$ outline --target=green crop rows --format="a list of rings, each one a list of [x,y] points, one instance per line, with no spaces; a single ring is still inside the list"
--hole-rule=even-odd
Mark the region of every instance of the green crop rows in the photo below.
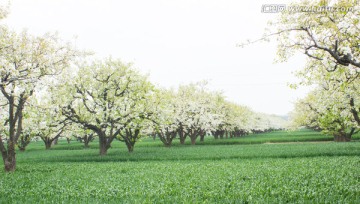
[[[0,203],[360,203],[360,142],[341,143],[327,142],[314,143],[310,142],[278,144],[226,145],[221,143],[227,139],[218,142],[208,137],[204,145],[191,146],[187,145],[183,146],[177,145],[171,148],[161,147],[159,141],[154,141],[147,139],[137,145],[134,152],[129,155],[123,144],[116,142],[105,157],[98,156],[97,143],[92,143],[91,149],[83,149],[80,143],[73,142],[69,145],[62,142],[51,150],[46,151],[40,142],[32,144],[26,152],[18,152],[18,166],[16,172],[10,174],[0,173]],[[248,136],[248,140],[261,137],[275,137],[273,132],[268,134]],[[309,132],[298,133],[299,139],[306,133],[314,135],[309,140],[314,137],[319,137],[319,133]],[[288,133],[277,132],[284,138]],[[234,141],[241,141],[237,137]]]

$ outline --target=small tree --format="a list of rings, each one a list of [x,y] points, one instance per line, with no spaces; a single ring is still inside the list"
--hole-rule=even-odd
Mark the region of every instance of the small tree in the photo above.
[[[141,107],[145,104],[153,88],[153,87],[146,77],[140,74],[135,69],[131,68],[131,64],[125,64],[118,60],[113,60],[109,58],[102,61],[95,61],[90,64],[84,64],[80,65],[78,74],[75,78],[68,81],[65,85],[60,95],[68,95],[63,98],[65,106],[61,110],[68,120],[81,126],[86,129],[92,130],[98,135],[99,141],[99,147],[100,155],[106,155],[107,151],[111,146],[112,141],[117,137],[124,128],[140,115],[147,117],[147,112],[140,112],[146,109]]]
[[[148,128],[150,121],[146,120],[147,119],[143,117],[139,117],[135,119],[134,119],[121,130],[117,138],[121,141],[125,143],[129,153],[133,152],[135,144],[138,140],[146,135],[145,132],[147,126]]]
[[[84,143],[84,148],[89,148],[89,144],[94,140],[96,135],[95,134],[92,130],[79,128],[77,132],[76,130],[75,136],[79,142]]]
[[[175,111],[176,105],[176,93],[172,90],[167,90],[163,89],[156,92],[156,93],[152,98],[152,102],[154,110],[152,112],[151,119],[152,123],[150,126],[151,131],[159,137],[166,147],[170,147],[172,145],[172,141],[176,138],[178,130],[178,124],[176,121],[176,109]]]
[[[199,136],[204,137],[206,133],[212,130],[222,122],[222,116],[214,111],[215,107],[214,103],[216,93],[212,93],[205,89],[206,83],[201,82],[197,84],[191,84],[187,86],[180,86],[177,95],[177,99],[176,99],[179,103],[175,109],[177,116],[177,123],[180,125],[178,126],[191,140],[191,144],[195,146],[196,140]]]

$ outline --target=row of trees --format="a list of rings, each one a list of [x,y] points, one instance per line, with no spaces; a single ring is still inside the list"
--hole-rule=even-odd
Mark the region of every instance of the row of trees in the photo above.
[[[180,86],[177,90],[156,88],[145,75],[141,74],[129,64],[110,58],[102,60],[89,60],[88,53],[77,51],[71,44],[63,42],[55,35],[47,34],[40,36],[33,36],[26,32],[18,33],[1,24],[0,29],[0,89],[1,93],[0,102],[0,149],[6,171],[14,171],[16,167],[16,160],[15,149],[17,145],[20,150],[24,150],[33,137],[38,137],[43,140],[47,149],[60,137],[78,137],[88,144],[95,136],[98,138],[100,155],[105,155],[115,139],[122,141],[126,144],[129,152],[133,151],[135,143],[142,137],[148,135],[157,135],[166,146],[170,146],[174,138],[178,136],[182,145],[186,138],[190,138],[192,144],[196,143],[197,138],[204,139],[205,134],[213,134],[215,138],[240,136],[253,131],[257,132],[282,127],[283,124],[273,123],[272,117],[253,112],[249,108],[226,101],[221,93],[207,90],[205,82]],[[6,12],[0,8],[0,18],[6,17]]]
[[[220,138],[237,137],[253,132],[262,132],[274,129],[284,128],[284,120],[279,117],[254,112],[247,107],[226,101],[222,93],[208,90],[205,82],[180,86],[177,90],[156,88],[148,81],[146,76],[140,74],[128,64],[110,58],[96,61],[89,64],[83,63],[72,67],[72,73],[66,70],[59,74],[50,77],[34,90],[33,96],[27,100],[28,104],[23,111],[23,129],[16,144],[23,151],[33,137],[41,138],[48,150],[50,146],[61,137],[71,138],[75,137],[82,141],[86,147],[96,137],[99,141],[100,154],[104,156],[114,140],[119,140],[125,143],[129,152],[133,151],[135,143],[142,137],[151,135],[159,138],[167,147],[171,146],[173,139],[178,138],[181,144],[185,143],[186,138],[190,138],[191,144],[195,145],[197,139],[204,141],[205,135],[213,135],[216,139]]]

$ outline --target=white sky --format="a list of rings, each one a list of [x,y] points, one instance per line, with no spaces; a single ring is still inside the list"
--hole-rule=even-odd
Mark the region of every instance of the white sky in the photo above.
[[[237,43],[261,37],[269,19],[274,18],[276,14],[261,13],[261,5],[269,3],[283,3],[288,1],[274,0],[270,1],[256,0],[246,2],[238,0],[11,0],[10,14],[5,21],[9,26],[19,31],[25,28],[30,32],[36,34],[58,31],[61,37],[75,42],[78,48],[92,50],[100,57],[106,57],[110,55],[114,58],[119,58],[127,62],[134,62],[135,67],[146,73],[150,73],[150,79],[154,83],[164,87],[175,87],[180,84],[200,81],[204,79],[210,81],[210,88],[216,90],[223,90],[228,100],[251,107],[255,111],[285,115],[291,111],[295,100],[304,96],[307,91],[305,87],[297,91],[288,88],[287,83],[296,80],[290,72],[303,67],[305,59],[302,55],[294,57],[286,63],[278,64],[272,64],[276,54],[276,42],[264,43],[259,43],[243,48],[236,47]],[[0,5],[6,4],[8,0],[0,0]]]

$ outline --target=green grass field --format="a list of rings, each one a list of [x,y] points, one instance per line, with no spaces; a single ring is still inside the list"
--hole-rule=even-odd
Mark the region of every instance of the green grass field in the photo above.
[[[180,146],[176,140],[173,147],[169,148],[163,147],[159,140],[145,139],[137,144],[133,153],[129,154],[124,144],[115,140],[107,156],[102,157],[98,156],[97,142],[91,143],[91,148],[83,149],[82,144],[74,141],[69,145],[63,140],[51,150],[46,151],[42,142],[31,143],[26,152],[18,152],[17,172],[10,174],[0,173],[0,203],[360,203],[360,142],[338,143],[331,142],[332,138],[309,130],[304,130],[293,132],[275,132],[230,139],[216,140],[210,137],[206,139],[203,145],[190,145]]]

